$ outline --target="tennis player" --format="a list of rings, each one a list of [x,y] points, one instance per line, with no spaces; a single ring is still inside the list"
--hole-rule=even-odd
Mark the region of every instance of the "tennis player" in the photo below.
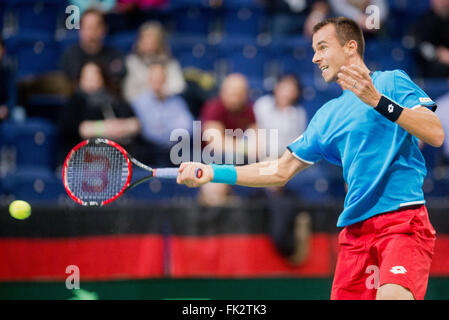
[[[343,211],[338,218],[337,227],[344,227],[339,235],[339,252],[330,299],[423,299],[426,292],[436,233],[429,220],[422,189],[423,180],[426,174],[425,161],[418,147],[418,139],[435,147],[442,146],[444,134],[439,118],[433,113],[437,105],[401,70],[370,72],[364,62],[364,36],[358,25],[350,19],[339,17],[325,20],[314,27],[312,46],[314,51],[313,62],[319,67],[326,82],[336,81],[343,90],[341,95],[323,105],[311,120],[305,132],[288,146],[286,151],[278,160],[262,162],[243,166],[207,165],[196,163],[183,163],[179,170],[178,182],[194,188],[210,181],[254,187],[283,185],[296,174],[322,159],[341,166],[348,188]],[[277,166],[276,172],[269,175],[262,169]],[[194,172],[198,167],[203,169],[203,176],[197,179]],[[372,270],[377,270],[378,279],[371,283]]]

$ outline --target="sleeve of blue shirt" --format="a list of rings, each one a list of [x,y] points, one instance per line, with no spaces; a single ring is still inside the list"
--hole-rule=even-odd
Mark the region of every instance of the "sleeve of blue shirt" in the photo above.
[[[288,144],[287,149],[297,158],[305,163],[312,164],[322,159],[323,157],[322,152],[320,146],[320,125],[321,119],[319,110],[312,119],[309,124],[305,132],[289,145]]]
[[[389,97],[403,107],[408,108],[413,108],[421,106],[427,107],[433,111],[437,110],[436,109],[436,105],[434,101],[417,85],[413,82],[407,74],[401,70],[395,70],[393,74],[394,80],[393,78],[394,83],[392,97]]]

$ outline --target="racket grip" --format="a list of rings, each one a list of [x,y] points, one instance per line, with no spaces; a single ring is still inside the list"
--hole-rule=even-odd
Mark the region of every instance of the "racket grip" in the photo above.
[[[196,178],[200,179],[203,175],[203,170],[201,168],[197,168],[195,171],[195,174]]]
[[[153,173],[154,177],[162,179],[176,179],[178,175],[178,168],[157,168],[159,169],[154,169]]]

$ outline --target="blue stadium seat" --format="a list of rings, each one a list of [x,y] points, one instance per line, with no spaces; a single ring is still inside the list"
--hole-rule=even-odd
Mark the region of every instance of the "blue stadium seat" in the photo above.
[[[216,48],[208,44],[207,39],[203,37],[187,36],[178,36],[170,39],[170,45],[173,55],[180,63],[183,68],[194,67],[207,71],[213,71],[216,57]]]
[[[381,71],[399,69],[404,70],[408,75],[412,77],[416,74],[416,70],[414,58],[414,54],[412,49],[406,48],[402,45],[401,41],[366,41],[365,60],[369,68],[374,71],[378,70]]]
[[[60,49],[61,54],[67,49],[75,45],[79,42],[79,31],[77,30],[65,30],[62,37],[61,37],[57,39],[57,43]]]
[[[283,38],[273,39],[273,41],[270,45],[270,59],[274,61],[277,66],[279,73],[283,74],[288,73],[295,74],[299,76],[304,75],[308,76],[320,71],[312,62],[313,54],[313,51],[310,40],[300,37],[295,37],[293,38]]]
[[[389,15],[384,24],[384,27],[387,31],[390,37],[399,39],[410,32],[412,28],[416,27],[419,17],[425,13],[430,7],[430,0],[422,0],[418,1],[410,0],[388,0],[389,11]]]
[[[18,27],[20,33],[26,30],[41,31],[45,31],[54,33],[59,25],[62,25],[65,14],[65,1],[51,0],[18,0],[9,3],[10,8],[17,20]]]
[[[247,35],[256,37],[257,35],[266,31],[265,29],[266,17],[262,8],[254,8],[242,6],[235,8],[226,7],[226,2],[225,5],[223,16],[224,33],[231,35]]]
[[[30,32],[12,37],[6,40],[6,44],[8,48],[9,53],[17,59],[17,64],[18,68],[17,73],[17,78],[32,75],[39,74],[58,69],[58,65],[60,54],[60,49],[57,43],[51,35],[47,33],[34,33]]]
[[[240,72],[248,77],[263,78],[268,75],[268,62],[269,54],[267,48],[259,45],[253,37],[225,37],[218,45],[218,58],[226,63],[228,73],[233,72]]]
[[[23,167],[15,172],[14,174],[8,174],[5,179],[5,187],[11,195],[12,194],[16,199],[21,199],[29,202],[32,204],[53,204],[63,197],[67,197],[62,181],[56,177],[53,171],[39,167],[34,166],[30,167]]]
[[[107,38],[105,43],[121,51],[122,53],[127,54],[131,53],[134,44],[137,38],[137,34],[134,30],[130,32],[121,32]]]
[[[23,123],[5,122],[1,128],[1,133],[8,145],[13,146],[16,150],[16,168],[24,167],[38,166],[50,169],[56,168],[57,154],[57,128],[47,119],[35,119],[29,119]]]
[[[320,161],[314,165],[300,173],[290,180],[286,185],[286,189],[290,191],[304,201],[310,203],[323,204],[336,201],[343,198],[345,193],[344,186],[339,169],[335,166],[331,165],[324,161]],[[337,175],[333,172],[338,171]]]
[[[422,0],[418,1],[412,0],[388,0],[388,5],[390,10],[392,10],[414,15],[420,15],[424,13],[428,10],[430,9],[430,0]]]
[[[205,35],[213,31],[215,26],[216,18],[216,10],[209,7],[203,6],[199,6],[188,5],[184,6],[180,6],[172,9],[172,13],[174,28],[174,32],[180,34],[188,34]]]

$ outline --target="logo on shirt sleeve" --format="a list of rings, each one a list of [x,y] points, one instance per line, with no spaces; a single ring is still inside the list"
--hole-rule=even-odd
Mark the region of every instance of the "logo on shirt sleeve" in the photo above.
[[[432,99],[431,99],[428,97],[420,97],[419,99],[420,103],[429,103],[433,102]]]

